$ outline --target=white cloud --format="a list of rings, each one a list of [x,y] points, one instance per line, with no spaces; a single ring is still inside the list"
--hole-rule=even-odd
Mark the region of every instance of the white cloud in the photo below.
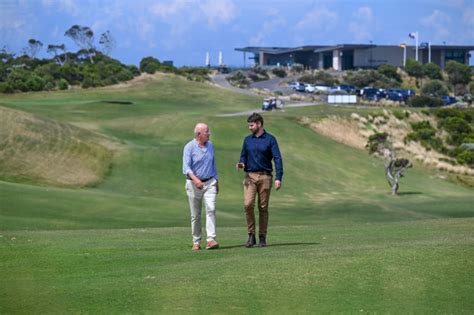
[[[465,9],[463,15],[463,22],[468,28],[468,32],[470,29],[471,33],[474,33],[474,7],[470,7]]]
[[[74,0],[42,0],[42,4],[47,7],[49,7],[58,11],[63,12],[64,12],[73,16],[77,16],[81,14],[81,9]]]
[[[368,40],[373,37],[372,32],[374,27],[373,23],[374,21],[374,17],[371,7],[365,6],[357,9],[353,14],[353,21],[349,23],[349,32],[351,33],[355,40],[360,41]]]
[[[36,22],[36,18],[29,9],[29,4],[24,2],[17,2],[13,0],[4,0],[0,2],[0,42],[2,46],[8,43],[8,49],[13,50],[18,50],[25,46],[26,46],[27,40],[34,36],[34,26]]]
[[[263,23],[260,31],[255,34],[250,40],[250,45],[255,46],[264,46],[269,37],[277,30],[281,32],[283,25],[284,27],[287,23],[284,17],[280,15],[278,11],[272,8],[272,9],[268,10],[266,15],[268,15],[266,19]]]
[[[447,14],[436,9],[432,14],[428,16],[421,19],[421,24],[426,27],[432,30],[435,38],[446,38],[450,36],[449,26],[451,22],[451,17]]]
[[[306,14],[304,18],[296,24],[296,30],[304,30],[310,32],[315,32],[328,31],[335,27],[337,22],[339,18],[337,12],[329,10],[323,7],[322,8],[314,9]]]
[[[230,0],[208,0],[205,2],[200,4],[200,9],[202,14],[206,17],[208,25],[213,28],[220,24],[226,24],[230,22],[235,18],[236,14],[237,8],[234,3]]]

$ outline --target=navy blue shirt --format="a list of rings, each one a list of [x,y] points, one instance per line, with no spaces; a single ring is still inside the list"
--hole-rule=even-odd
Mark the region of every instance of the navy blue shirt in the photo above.
[[[244,170],[247,172],[256,172],[263,171],[271,173],[273,169],[271,161],[274,160],[276,172],[276,179],[281,181],[283,174],[283,166],[282,159],[276,138],[272,135],[264,131],[264,132],[259,138],[252,134],[252,135],[247,136],[244,140],[241,153],[240,162],[245,164]]]

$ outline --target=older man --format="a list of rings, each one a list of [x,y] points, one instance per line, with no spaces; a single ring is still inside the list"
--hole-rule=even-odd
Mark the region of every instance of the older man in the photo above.
[[[203,123],[199,123],[195,126],[194,133],[194,139],[187,143],[184,148],[183,155],[183,173],[186,177],[186,190],[189,202],[191,214],[191,221],[193,245],[192,250],[196,251],[201,249],[202,228],[201,227],[201,215],[202,205],[204,202],[206,213],[206,224],[207,240],[206,249],[217,249],[219,245],[216,240],[216,218],[215,211],[216,199],[218,191],[218,179],[213,146],[209,140],[210,134],[209,127]]]

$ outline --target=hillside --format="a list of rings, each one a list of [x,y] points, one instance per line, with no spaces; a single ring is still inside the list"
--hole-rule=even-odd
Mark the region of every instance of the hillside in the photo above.
[[[114,143],[106,138],[71,125],[33,115],[22,111],[15,110],[0,106],[0,178],[4,180],[15,180],[54,185],[77,187],[95,185],[102,181],[109,169],[113,154],[109,147]]]
[[[334,116],[348,120],[354,112],[364,117],[374,110],[354,107],[315,106],[264,113],[265,129],[277,137],[282,153],[285,173],[281,190],[271,193],[268,248],[243,248],[247,236],[243,211],[242,174],[235,170],[243,139],[249,133],[245,116],[220,116],[227,113],[249,111],[260,108],[261,98],[240,95],[203,83],[191,82],[172,75],[156,75],[145,80],[118,87],[5,96],[0,100],[2,138],[1,155],[9,164],[0,164],[1,172],[9,173],[0,179],[0,313],[221,313],[430,313],[470,313],[473,308],[474,246],[473,189],[450,181],[445,172],[417,165],[402,178],[399,196],[392,196],[385,179],[383,163],[363,150],[339,143],[301,124],[302,116],[313,122]],[[189,210],[181,167],[183,145],[193,137],[194,124],[201,121],[209,123],[215,148],[220,187],[217,206],[219,250],[192,252]],[[61,171],[92,170],[99,160],[108,172],[101,182],[80,188],[48,180],[59,178]],[[43,170],[51,179],[38,180],[35,170]],[[18,163],[26,157],[35,163],[28,169]],[[52,162],[40,164],[38,156]],[[62,182],[76,178],[68,175]]]

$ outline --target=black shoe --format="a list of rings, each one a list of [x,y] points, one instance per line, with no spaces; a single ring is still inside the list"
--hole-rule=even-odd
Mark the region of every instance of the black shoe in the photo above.
[[[248,240],[245,245],[245,247],[249,248],[253,247],[256,243],[256,241],[255,234],[249,234],[249,236]]]
[[[264,235],[260,235],[259,238],[259,247],[265,247],[266,245],[266,236]]]

